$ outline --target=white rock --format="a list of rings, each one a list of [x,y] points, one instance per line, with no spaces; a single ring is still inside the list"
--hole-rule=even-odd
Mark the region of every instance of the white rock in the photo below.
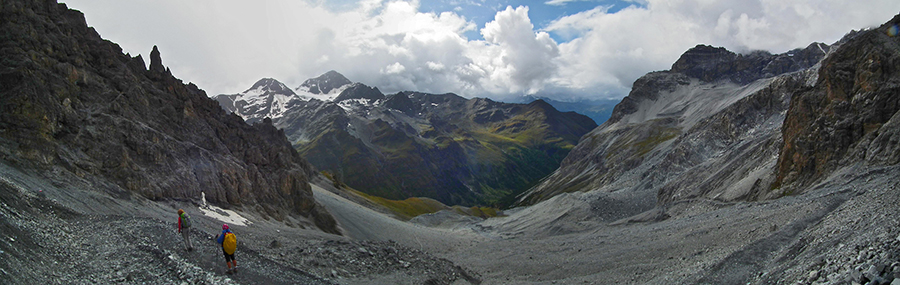
[[[812,270],[814,271],[810,271],[809,274],[808,279],[809,277],[809,281],[813,281],[818,279],[820,274],[821,273],[817,270]]]

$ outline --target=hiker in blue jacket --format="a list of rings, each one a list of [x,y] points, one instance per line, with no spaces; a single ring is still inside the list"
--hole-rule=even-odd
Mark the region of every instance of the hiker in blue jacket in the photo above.
[[[237,267],[236,262],[234,255],[236,250],[236,237],[227,224],[223,224],[222,229],[222,233],[217,236],[217,241],[222,247],[228,269],[226,273],[236,272]]]

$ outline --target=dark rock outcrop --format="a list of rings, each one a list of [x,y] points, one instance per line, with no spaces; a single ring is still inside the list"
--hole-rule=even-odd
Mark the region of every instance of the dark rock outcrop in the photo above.
[[[416,106],[409,98],[405,93],[401,92],[396,94],[388,96],[385,101],[383,105],[384,107],[394,109],[402,112],[408,115],[414,115],[416,112]]]
[[[356,99],[366,99],[372,101],[386,98],[378,89],[377,87],[370,87],[363,84],[355,84],[340,93],[334,100],[334,102],[340,102],[345,100]]]
[[[278,219],[291,215],[306,216],[324,232],[337,232],[334,220],[326,210],[315,202],[307,179],[315,170],[294,151],[281,132],[268,121],[250,126],[237,116],[228,114],[195,85],[183,83],[164,68],[158,48],[154,47],[150,57],[150,70],[145,69],[142,58],[124,55],[118,45],[102,39],[93,29],[88,27],[82,14],[54,1],[4,1],[0,8],[0,29],[5,33],[0,39],[0,50],[3,55],[0,68],[0,159],[23,169],[63,171],[88,180],[108,181],[117,186],[97,188],[118,196],[136,194],[152,199],[198,199],[204,191],[209,202],[238,206]]]
[[[150,60],[151,60],[149,68],[150,72],[159,73],[165,73],[167,69],[163,66],[161,56],[157,46],[154,45],[150,54]]]
[[[813,43],[803,49],[795,49],[779,55],[773,55],[764,51],[755,51],[746,55],[736,54],[721,47],[713,47],[705,45],[699,45],[687,51],[673,65],[670,71],[679,73],[708,82],[726,79],[739,84],[747,84],[761,78],[771,77],[777,75],[809,68],[817,63],[823,58],[830,47],[821,43]]]

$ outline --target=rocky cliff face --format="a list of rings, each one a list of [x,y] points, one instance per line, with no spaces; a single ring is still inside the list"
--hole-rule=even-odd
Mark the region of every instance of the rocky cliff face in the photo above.
[[[532,186],[541,178],[553,171],[581,136],[597,125],[589,118],[573,113],[561,113],[542,100],[528,104],[509,104],[483,99],[466,99],[453,94],[430,94],[411,92],[384,95],[376,88],[357,83],[331,88],[332,93],[341,92],[329,100],[309,99],[297,104],[282,116],[273,118],[276,127],[281,128],[305,158],[318,168],[329,172],[348,185],[365,192],[394,199],[422,196],[436,199],[448,204],[509,204],[511,197]],[[321,78],[344,78],[330,73],[308,81],[322,82]],[[223,105],[226,110],[235,108]]]
[[[210,202],[238,206],[282,220],[289,215],[308,217],[312,224],[327,232],[336,232],[335,221],[313,198],[308,182],[313,168],[294,151],[281,132],[268,121],[250,126],[236,116],[227,113],[196,86],[179,81],[164,65],[158,49],[154,47],[150,55],[149,71],[143,59],[123,54],[119,46],[103,39],[86,24],[82,14],[54,1],[5,1],[2,5],[0,48],[3,55],[0,74],[0,159],[22,168],[66,172],[90,181],[110,181],[114,186],[97,189],[116,195],[138,194],[151,199],[187,198],[198,199],[203,191]]]
[[[622,208],[618,216],[639,213],[659,205],[694,199],[714,199],[728,201],[757,198],[768,194],[768,187],[774,180],[774,167],[781,141],[779,129],[793,92],[804,85],[815,74],[806,70],[824,57],[829,47],[823,44],[813,44],[806,48],[778,55],[756,52],[746,55],[738,55],[724,49],[700,45],[688,51],[667,71],[649,73],[635,82],[631,93],[616,106],[609,120],[585,136],[566,158],[559,169],[520,198],[519,203],[528,204],[542,201],[561,193],[576,191],[598,191],[608,193],[605,204]]]
[[[888,30],[900,24],[900,14],[877,29],[858,33],[822,62],[816,83],[813,87],[800,89],[795,93],[781,131],[784,138],[784,144],[778,160],[777,180],[772,187],[787,193],[793,193],[814,182],[843,165],[866,163],[874,166],[893,165],[900,162],[900,112],[900,37],[890,35]]]

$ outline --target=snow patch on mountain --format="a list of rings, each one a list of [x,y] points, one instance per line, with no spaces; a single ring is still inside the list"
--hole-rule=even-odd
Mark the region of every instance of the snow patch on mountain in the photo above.
[[[369,104],[373,100],[359,98],[361,99],[346,99],[336,103],[346,111],[354,111],[359,109],[364,106],[372,106],[376,104]]]
[[[353,84],[347,84],[331,90],[327,93],[314,93],[310,91],[310,87],[304,86],[299,87],[294,90],[297,96],[307,101],[313,99],[324,101],[332,101],[345,90]]]
[[[199,207],[198,210],[204,215],[218,220],[225,223],[233,226],[235,225],[246,226],[252,224],[250,220],[242,216],[234,211],[225,209],[211,205],[207,205],[206,207]]]
[[[242,101],[246,104],[240,107],[241,111],[257,110],[257,112],[237,112],[239,116],[247,120],[251,119],[278,118],[282,117],[289,108],[292,105],[298,101],[307,101],[293,93],[277,93],[268,86],[260,86],[254,89],[247,90],[235,99],[235,102]],[[258,112],[266,110],[267,108],[269,112]],[[286,88],[282,90],[290,90]]]

